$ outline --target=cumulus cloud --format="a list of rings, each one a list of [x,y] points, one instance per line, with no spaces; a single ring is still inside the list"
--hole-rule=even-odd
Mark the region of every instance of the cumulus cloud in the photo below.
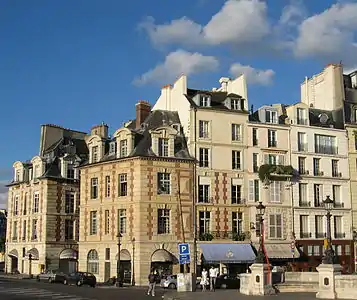
[[[231,65],[230,70],[230,74],[231,72],[232,76],[236,77],[240,75],[245,74],[247,81],[248,84],[264,85],[268,85],[272,84],[275,73],[272,69],[263,70],[259,69],[256,69],[248,65],[242,65],[238,63],[236,63]]]
[[[283,8],[282,12],[280,17],[279,24],[283,25],[294,26],[298,25],[305,18],[307,14],[307,12],[306,8],[301,0],[292,0],[290,3]]]
[[[330,59],[345,59],[348,64],[355,55],[356,51],[355,37],[357,25],[357,3],[337,3],[319,14],[316,14],[306,19],[299,25],[298,32],[294,47],[294,52],[297,57],[306,57],[317,56]]]
[[[205,56],[198,52],[193,53],[183,50],[178,50],[168,54],[165,59],[163,63],[159,64],[154,68],[143,74],[138,78],[134,79],[134,84],[139,85],[143,85],[149,83],[155,82],[163,84],[169,82],[171,82],[181,74],[189,75],[194,74],[205,72],[213,71],[217,69],[219,65],[219,61],[213,56]]]
[[[139,27],[145,30],[153,44],[158,45],[172,44],[195,45],[211,45],[255,43],[270,33],[270,25],[267,16],[267,7],[266,3],[260,0],[228,0],[223,6],[211,19],[206,25],[201,25],[186,17],[181,18],[162,25],[155,24],[154,18],[150,17],[140,24]]]

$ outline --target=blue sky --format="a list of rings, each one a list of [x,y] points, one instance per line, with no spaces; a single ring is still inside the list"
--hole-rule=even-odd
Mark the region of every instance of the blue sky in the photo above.
[[[88,132],[90,127],[103,121],[110,125],[112,132],[125,121],[134,117],[136,100],[145,100],[154,103],[160,93],[160,87],[171,82],[181,73],[188,74],[190,87],[210,89],[218,85],[218,79],[223,76],[233,77],[245,72],[249,81],[249,102],[256,108],[264,104],[281,102],[288,103],[299,101],[300,93],[299,86],[305,77],[320,72],[327,63],[343,61],[347,70],[357,66],[356,55],[357,1],[249,0],[183,0],[179,1],[157,0],[118,1],[114,0],[35,0],[0,0],[0,98],[1,104],[0,133],[2,137],[0,161],[0,182],[10,180],[13,161],[29,159],[38,153],[40,124],[50,123]],[[4,189],[0,184],[0,203],[4,196]]]

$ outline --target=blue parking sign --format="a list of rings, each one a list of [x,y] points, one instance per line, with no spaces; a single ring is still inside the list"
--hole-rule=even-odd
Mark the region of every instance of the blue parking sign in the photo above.
[[[183,243],[179,244],[179,255],[188,255],[190,254],[190,250],[189,245],[188,243]]]
[[[189,264],[190,262],[190,255],[183,254],[185,255],[179,255],[179,264]]]

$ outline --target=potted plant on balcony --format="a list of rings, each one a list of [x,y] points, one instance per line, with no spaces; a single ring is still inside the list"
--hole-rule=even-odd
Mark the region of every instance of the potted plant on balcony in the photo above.
[[[212,241],[213,239],[213,235],[211,233],[207,232],[203,233],[200,235],[200,240],[203,241]]]
[[[244,241],[250,239],[251,235],[250,232],[243,232],[239,233],[234,233],[233,236],[233,241]]]
[[[291,165],[286,165],[288,166],[282,165],[265,164],[259,167],[259,178],[261,181],[269,184],[272,181],[287,181],[288,179],[292,180],[291,179],[296,177],[296,173],[294,169]]]

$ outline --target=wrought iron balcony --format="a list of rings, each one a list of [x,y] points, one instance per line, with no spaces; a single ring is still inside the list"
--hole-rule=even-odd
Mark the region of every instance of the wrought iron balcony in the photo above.
[[[275,140],[268,140],[268,147],[277,147],[277,141]]]
[[[326,237],[326,233],[320,232],[316,232],[315,234],[316,238],[325,238]]]
[[[344,203],[338,202],[337,204],[335,201],[334,206],[336,208],[344,208]]]
[[[315,153],[324,154],[332,155],[334,154],[338,154],[338,148],[334,146],[327,146],[316,144],[315,145]]]
[[[305,201],[299,201],[299,206],[302,207],[311,207],[311,202]]]
[[[241,232],[239,233],[231,231],[210,231],[212,232],[200,233],[199,234],[199,240],[202,241],[212,241],[213,239],[217,240],[221,239],[225,240],[242,241],[249,240],[250,238],[250,233],[248,232]]]
[[[311,232],[301,232],[300,234],[300,238],[311,238],[312,236]]]
[[[334,234],[334,238],[337,239],[345,238],[346,236],[346,234],[344,233],[338,233],[338,232]]]
[[[306,143],[298,143],[298,151],[301,152],[307,152],[308,150],[308,144]]]

